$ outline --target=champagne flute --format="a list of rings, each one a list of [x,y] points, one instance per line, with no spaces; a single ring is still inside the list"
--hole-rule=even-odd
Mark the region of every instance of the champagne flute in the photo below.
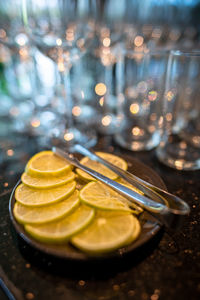
[[[83,56],[93,39],[95,26],[95,17],[97,10],[97,5],[96,1],[68,0],[61,0],[43,1],[34,0],[30,1],[26,0],[22,0],[22,12],[24,24],[31,39],[41,52],[53,60],[57,65],[60,76],[60,90],[59,92],[61,99],[62,112],[59,116],[54,128],[47,133],[54,144],[64,144],[68,146],[77,142],[85,145],[92,146],[96,143],[96,134],[93,130],[83,127],[79,128],[74,122],[72,113],[73,105],[73,101],[70,82],[70,72],[74,64],[78,63],[79,59]],[[84,74],[79,75],[84,77]]]

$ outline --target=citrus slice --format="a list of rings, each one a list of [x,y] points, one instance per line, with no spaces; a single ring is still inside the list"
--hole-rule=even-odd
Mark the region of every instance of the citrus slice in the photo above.
[[[140,225],[137,219],[132,215],[128,213],[116,212],[106,212],[98,211],[95,218],[91,224],[87,228],[71,238],[71,243],[78,248],[86,252],[95,253],[100,253],[109,252],[124,246],[133,241],[133,233],[136,240],[140,232]]]
[[[98,162],[90,160],[88,157],[84,157],[80,162],[84,165],[108,177],[113,180],[117,179],[118,177],[118,175],[105,166],[101,164]],[[128,164],[127,166],[127,162],[123,159],[115,155],[108,153],[100,152],[96,152],[97,155],[115,165],[124,170],[127,170]],[[83,179],[87,181],[95,180],[93,177],[83,171],[79,169],[76,170],[76,171],[79,176]]]
[[[19,223],[24,224],[28,223],[31,224],[41,224],[53,221],[60,219],[65,216],[71,211],[79,205],[80,201],[78,196],[79,192],[75,191],[70,197],[55,204],[49,206],[41,207],[27,207],[16,201],[14,207],[13,212],[16,219]]]
[[[86,204],[93,207],[106,210],[125,211],[131,211],[127,204],[126,203],[126,198],[125,198],[106,185],[97,181],[92,181],[83,187],[80,191],[80,192],[79,196],[81,201]]]
[[[38,176],[43,177],[51,175],[54,176],[61,175],[67,172],[71,169],[71,165],[64,159],[63,159],[56,155],[51,151],[43,151],[34,155],[28,162],[26,166],[26,172],[31,175],[34,176]]]
[[[124,245],[125,246],[127,246],[134,242],[138,237],[140,235],[141,231],[141,226],[139,221],[135,216],[134,218],[134,222],[135,222],[134,226],[135,226],[131,236],[126,242]]]
[[[95,210],[87,206],[81,204],[75,211],[61,220],[58,221],[40,225],[25,225],[25,229],[31,236],[40,241],[45,242],[62,242],[68,239],[74,234],[85,228],[93,219],[95,215]]]
[[[15,192],[15,199],[20,203],[26,206],[37,207],[38,207],[55,203],[60,201],[72,194],[76,187],[76,183],[77,182],[73,181],[71,182],[66,184],[52,189],[44,190],[39,190],[31,188],[23,184],[23,183],[18,186]]]
[[[75,174],[71,171],[67,173],[62,175],[63,176],[59,176],[43,177],[45,178],[39,177],[35,177],[30,175],[26,173],[23,173],[21,177],[22,182],[26,185],[32,188],[39,189],[48,189],[60,186],[65,184],[75,179]]]

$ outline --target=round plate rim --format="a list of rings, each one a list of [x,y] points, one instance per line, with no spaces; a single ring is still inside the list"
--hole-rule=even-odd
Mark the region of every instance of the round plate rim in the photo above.
[[[161,225],[155,222],[154,227],[146,233],[142,240],[140,238],[135,241],[129,245],[117,250],[113,252],[100,255],[91,255],[80,251],[76,249],[72,246],[75,250],[72,252],[57,251],[49,246],[48,244],[38,242],[28,235],[23,228],[23,226],[16,221],[14,217],[13,211],[13,207],[16,200],[14,196],[16,188],[22,182],[19,180],[13,189],[10,196],[9,205],[9,212],[10,218],[15,229],[18,235],[27,243],[32,247],[46,254],[51,255],[58,258],[76,261],[91,261],[102,260],[113,258],[118,258],[122,257],[131,252],[135,250],[150,240],[159,232],[162,227]],[[163,181],[159,175],[151,168],[138,160],[127,155],[122,156],[128,158],[127,162],[135,162],[139,164],[150,171],[153,175],[160,179],[160,185],[163,189],[167,190],[165,185]]]

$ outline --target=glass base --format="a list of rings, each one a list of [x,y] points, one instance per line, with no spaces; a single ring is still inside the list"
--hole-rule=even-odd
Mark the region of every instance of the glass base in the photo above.
[[[49,135],[49,139],[52,146],[59,146],[63,148],[69,149],[71,147],[76,144],[80,144],[88,148],[95,146],[97,142],[97,136],[95,131],[91,129],[83,129],[73,127],[63,131],[54,130],[53,129]]]
[[[160,140],[160,136],[159,132],[156,132],[151,135],[144,135],[141,137],[135,136],[129,131],[125,131],[125,130],[115,135],[115,140],[121,147],[134,151],[150,150],[157,146],[158,145]]]
[[[156,154],[159,160],[159,161],[168,166],[177,170],[190,171],[200,169],[200,158],[195,159],[193,158],[192,160],[192,156],[186,160],[186,157],[180,155],[182,150],[177,151],[173,150],[175,149],[174,145],[171,145],[171,149],[170,150],[170,146],[162,147],[158,147],[156,150]]]

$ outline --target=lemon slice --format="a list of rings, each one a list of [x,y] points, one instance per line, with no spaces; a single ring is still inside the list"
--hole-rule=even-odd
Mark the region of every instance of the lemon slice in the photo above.
[[[23,184],[23,183],[18,186],[15,192],[15,199],[22,204],[26,206],[37,207],[38,207],[55,203],[66,198],[70,195],[72,194],[76,187],[76,183],[77,182],[73,181],[71,182],[66,184],[52,189],[44,190],[39,190],[31,188]]]
[[[101,209],[108,210],[127,211],[132,212],[126,203],[126,199],[112,189],[107,186],[104,184],[97,181],[93,181],[84,186],[80,191],[80,192],[79,196],[82,202],[90,206]]]
[[[62,242],[68,239],[74,234],[85,228],[91,222],[95,215],[95,210],[87,206],[81,204],[75,211],[61,220],[41,225],[25,225],[25,229],[31,236],[40,241],[45,242]]]
[[[98,211],[95,218],[91,224],[87,228],[71,238],[71,243],[75,246],[83,251],[93,253],[100,253],[109,252],[119,248],[126,245],[131,242],[139,236],[140,230],[140,225],[138,220],[132,215],[128,213],[116,212],[104,212]]]
[[[55,204],[49,206],[43,207],[27,207],[16,201],[14,207],[13,212],[15,217],[18,222],[24,224],[28,223],[33,224],[40,224],[49,222],[57,220],[67,215],[71,211],[79,205],[80,201],[78,196],[79,192],[75,191],[70,197]]]
[[[71,169],[71,165],[64,159],[61,158],[56,155],[51,151],[42,151],[33,156],[28,162],[26,166],[26,172],[31,175],[34,176],[38,176],[43,177],[51,175],[54,176],[61,175],[67,172]]]
[[[139,220],[135,221],[135,227],[131,237],[129,237],[131,238],[127,240],[126,244],[123,245],[126,246],[127,246],[134,242],[138,237],[140,235],[141,231],[141,226],[139,221],[137,221]]]
[[[26,173],[23,173],[21,177],[22,182],[26,185],[32,188],[39,189],[48,189],[60,186],[65,184],[75,179],[75,175],[73,172],[69,172],[61,176],[54,176],[41,178],[32,176]]]
[[[113,180],[117,179],[118,177],[118,175],[105,166],[101,164],[98,162],[90,160],[88,157],[84,157],[80,162],[84,165],[108,177]],[[128,166],[126,161],[123,159],[115,155],[109,153],[97,152],[95,153],[102,158],[123,169],[123,170],[127,170]],[[83,171],[79,169],[76,170],[76,171],[79,176],[83,179],[88,181],[95,180],[93,177]]]

